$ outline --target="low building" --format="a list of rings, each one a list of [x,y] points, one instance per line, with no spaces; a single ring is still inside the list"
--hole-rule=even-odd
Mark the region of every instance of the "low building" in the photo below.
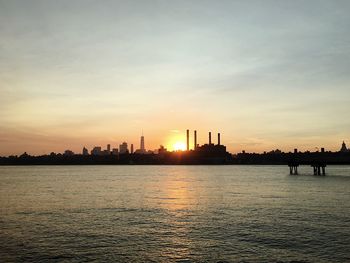
[[[83,146],[82,155],[87,156],[85,155],[89,155],[88,150],[85,146],[84,148]]]
[[[74,154],[74,152],[70,150],[65,150],[63,154],[65,156],[73,156]]]
[[[91,151],[91,155],[102,155],[101,147],[99,146],[95,146]]]
[[[129,153],[128,146],[126,142],[122,142],[124,143],[120,144],[119,148],[119,152],[120,154],[124,154]]]

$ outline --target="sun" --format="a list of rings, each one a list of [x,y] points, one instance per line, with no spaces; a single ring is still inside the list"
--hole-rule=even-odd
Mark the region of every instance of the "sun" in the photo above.
[[[174,143],[173,148],[175,151],[184,151],[186,150],[186,146],[185,143],[178,141]]]

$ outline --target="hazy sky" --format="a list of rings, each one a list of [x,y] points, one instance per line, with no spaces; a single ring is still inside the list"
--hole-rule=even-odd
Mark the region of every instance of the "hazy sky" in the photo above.
[[[313,1],[309,0],[271,1],[160,1],[22,0],[0,0],[0,155],[19,154],[25,151],[36,154],[70,149],[79,153],[84,145],[89,148],[110,143],[115,147],[124,140],[138,148],[140,135],[143,128],[147,149],[155,149],[161,144],[171,147],[171,143],[184,137],[186,128],[199,130],[199,143],[207,142],[207,131],[222,132],[222,140],[230,152],[271,150],[277,148],[287,151],[294,148],[314,150],[316,146],[338,151],[342,140],[350,142],[350,1]]]

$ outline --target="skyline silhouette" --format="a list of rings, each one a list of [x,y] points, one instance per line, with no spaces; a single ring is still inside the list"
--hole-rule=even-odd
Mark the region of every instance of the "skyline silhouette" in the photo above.
[[[208,132],[207,143],[204,142],[201,147],[199,142],[197,130],[193,130],[193,138],[190,134],[190,130],[188,128],[185,133],[185,141],[180,137],[182,139],[173,139],[171,140],[173,144],[169,147],[164,147],[164,143],[159,145],[156,149],[146,149],[145,142],[145,137],[142,132],[140,139],[140,147],[134,150],[134,143],[129,143],[124,140],[119,144],[112,148],[110,143],[107,144],[106,149],[102,149],[102,147],[90,143],[90,145],[94,145],[90,151],[86,145],[83,146],[80,151],[70,149],[66,149],[61,152],[63,155],[70,156],[78,154],[84,155],[103,156],[125,154],[157,154],[161,151],[172,152],[179,152],[194,151],[203,146],[208,145],[221,145],[221,132],[217,133],[217,143],[215,144],[212,139],[212,132]],[[255,154],[278,153],[291,152],[293,151],[294,153],[301,152],[298,148],[291,149],[284,151],[277,147],[276,149],[271,149],[258,152],[249,152]],[[331,149],[326,149],[330,152],[350,152],[350,148],[347,148],[345,141],[343,140],[339,150],[332,151]],[[303,151],[304,153],[325,151],[325,147],[313,147],[311,150],[307,149]],[[4,157],[8,156],[12,156],[32,154],[24,150],[19,154],[13,153],[6,155],[0,155]],[[244,149],[240,151],[227,151],[231,154],[250,153]],[[34,155],[39,155],[56,154],[56,151],[49,151],[44,153]],[[238,141],[236,145],[240,145]],[[224,146],[226,151],[227,146]]]
[[[84,146],[80,153],[75,153],[71,150],[67,149],[62,154],[53,152],[43,155],[33,156],[25,152],[19,156],[13,155],[6,157],[0,157],[0,165],[77,165],[116,164],[143,165],[147,164],[158,165],[184,165],[188,164],[192,165],[211,164],[221,165],[240,164],[265,164],[275,165],[288,164],[290,168],[290,174],[298,174],[297,168],[301,164],[306,164],[313,165],[314,169],[314,174],[325,174],[325,167],[329,164],[350,164],[350,151],[343,140],[339,151],[334,152],[327,150],[323,147],[314,151],[308,151],[302,152],[296,148],[293,151],[285,152],[278,149],[261,153],[249,153],[244,150],[239,153],[231,153],[227,151],[226,147],[221,141],[221,133],[217,133],[217,140],[215,143],[212,137],[212,132],[208,132],[208,136],[207,141],[202,144],[198,143],[197,130],[193,130],[193,138],[190,134],[190,130],[186,129],[186,144],[177,141],[174,146],[181,145],[181,148],[176,148],[169,150],[161,144],[157,150],[146,150],[145,137],[142,132],[140,139],[140,148],[135,150],[133,144],[129,144],[125,141],[119,145],[119,148],[113,148],[108,143],[105,150],[100,146],[96,146],[90,151]],[[193,142],[192,147],[189,146],[191,141]]]

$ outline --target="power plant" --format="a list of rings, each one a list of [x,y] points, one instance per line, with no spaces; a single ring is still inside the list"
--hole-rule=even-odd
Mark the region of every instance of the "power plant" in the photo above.
[[[221,135],[219,132],[217,135],[217,144],[213,143],[212,138],[212,132],[208,132],[208,143],[202,144],[204,145],[199,145],[197,137],[197,130],[194,130],[193,134],[194,136],[193,145],[193,149],[190,150],[190,131],[188,128],[186,131],[186,151],[182,161],[184,163],[194,164],[198,163],[213,164],[220,164],[225,163],[231,158],[230,154],[226,150],[226,146],[221,144]]]
[[[186,150],[188,151],[191,149],[189,148],[190,142],[190,131],[188,128],[186,131]],[[194,144],[193,150],[195,150],[199,147],[197,143],[197,130],[194,130]],[[221,144],[221,136],[219,132],[217,135],[217,145],[220,146]],[[209,140],[208,145],[215,145],[212,143],[212,139],[211,132],[209,132]]]
[[[219,151],[226,152],[226,147],[222,145],[221,144],[221,135],[219,132],[217,135],[217,144],[214,144],[212,141],[212,134],[210,131],[208,134],[209,137],[207,138],[209,139],[208,144],[205,144],[201,146],[200,147],[197,141],[197,130],[194,130],[194,137],[193,150],[196,151],[210,151],[217,152]],[[190,151],[190,131],[188,128],[186,131],[186,150],[189,151]]]

